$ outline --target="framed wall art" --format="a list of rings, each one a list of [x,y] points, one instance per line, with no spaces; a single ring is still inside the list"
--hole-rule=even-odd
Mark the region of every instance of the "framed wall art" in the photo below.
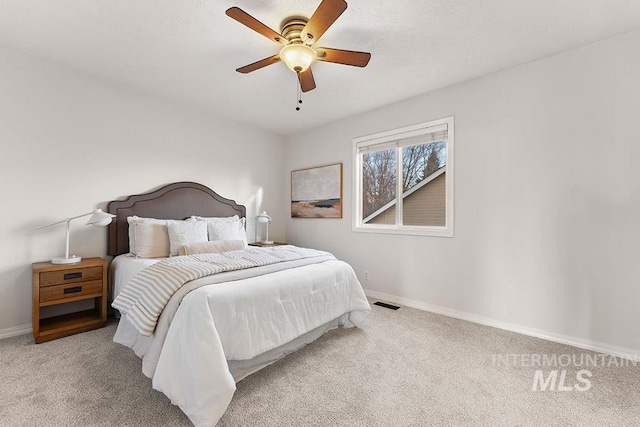
[[[342,218],[342,163],[291,171],[291,218]]]

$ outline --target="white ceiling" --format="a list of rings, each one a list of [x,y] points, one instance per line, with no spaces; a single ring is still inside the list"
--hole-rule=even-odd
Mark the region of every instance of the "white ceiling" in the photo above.
[[[312,67],[318,88],[303,95],[302,111],[295,112],[297,77],[281,63],[244,75],[235,72],[236,68],[277,53],[278,45],[226,16],[226,8],[236,5],[278,32],[284,18],[294,15],[311,16],[320,0],[35,0],[0,0],[0,46],[44,57],[135,89],[203,107],[222,117],[228,117],[279,133],[288,134],[463,81],[551,55],[640,28],[640,0],[404,0],[382,1],[348,0],[349,7],[320,40],[320,46],[372,52],[372,59],[365,69],[318,62]]]

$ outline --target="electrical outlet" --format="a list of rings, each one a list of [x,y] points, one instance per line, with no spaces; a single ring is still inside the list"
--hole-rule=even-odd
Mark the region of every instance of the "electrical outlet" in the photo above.
[[[364,278],[366,282],[369,278],[369,272],[367,271],[364,272]]]

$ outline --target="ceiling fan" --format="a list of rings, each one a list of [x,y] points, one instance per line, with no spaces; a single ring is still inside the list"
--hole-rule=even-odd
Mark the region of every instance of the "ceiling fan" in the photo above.
[[[310,66],[316,60],[360,67],[364,67],[369,63],[371,53],[335,49],[316,46],[319,39],[335,21],[347,9],[347,3],[343,0],[323,0],[310,18],[292,17],[284,20],[280,34],[237,7],[231,7],[225,12],[228,16],[264,36],[283,46],[278,54],[263,59],[237,69],[236,71],[245,74],[281,61],[297,74],[301,90],[305,92],[315,89],[316,85]]]

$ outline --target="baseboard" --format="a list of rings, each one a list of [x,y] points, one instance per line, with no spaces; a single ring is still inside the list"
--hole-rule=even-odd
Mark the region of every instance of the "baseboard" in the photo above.
[[[32,324],[27,324],[25,325],[17,326],[4,329],[0,329],[0,339],[8,338],[25,334],[32,332]]]
[[[481,316],[409,299],[375,291],[365,289],[365,294],[369,297],[447,316],[505,330],[554,342],[618,357],[629,360],[636,361],[640,361],[640,351],[607,344],[575,337],[552,333],[537,329],[495,320],[487,317]]]

